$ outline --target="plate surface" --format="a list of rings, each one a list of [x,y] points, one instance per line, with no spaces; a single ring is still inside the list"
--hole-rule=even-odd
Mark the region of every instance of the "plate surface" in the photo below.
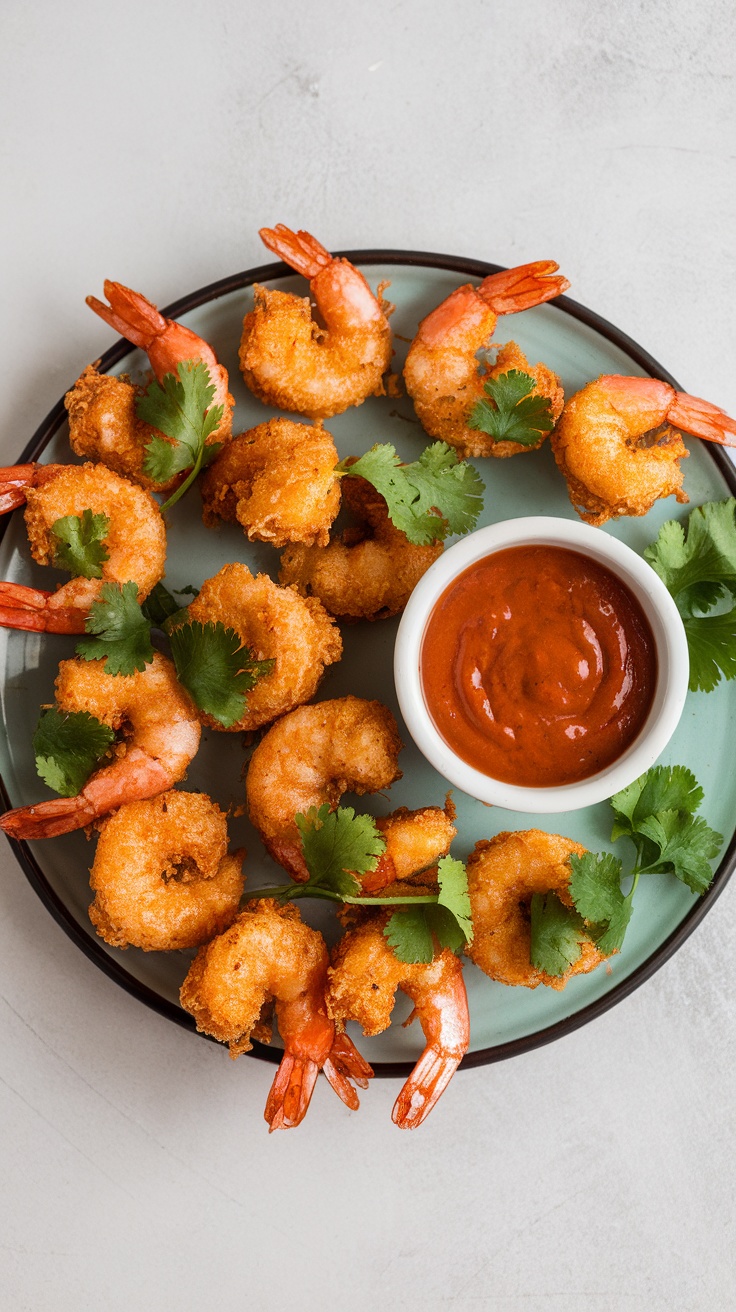
[[[677,949],[713,903],[736,863],[736,774],[730,766],[736,724],[736,683],[723,683],[711,695],[689,693],[681,723],[661,761],[688,764],[706,791],[701,813],[726,839],[713,887],[700,899],[673,877],[649,876],[640,883],[623,952],[591,975],[574,978],[564,990],[509,988],[493,983],[468,962],[465,971],[471,1010],[471,1047],[464,1066],[499,1060],[559,1037],[598,1015],[646,979]],[[21,864],[44,903],[81,949],[124,988],[168,1017],[193,1030],[193,1019],[178,1006],[178,990],[194,953],[149,953],[111,949],[94,934],[87,915],[92,847],[80,832],[42,843],[13,845]],[[673,381],[640,347],[597,316],[564,298],[498,321],[495,341],[517,340],[532,361],[542,360],[560,374],[567,396],[601,373],[647,374]],[[31,741],[41,704],[52,701],[57,663],[73,655],[76,638],[0,630],[0,696],[7,733],[0,746],[0,768],[7,806],[26,805],[51,795],[35,773]],[[195,293],[165,310],[208,340],[228,369],[236,406],[233,431],[240,432],[274,415],[247,391],[236,365],[242,317],[252,303],[251,284],[261,281],[304,294],[305,282],[275,263],[240,274]],[[446,256],[403,252],[347,252],[373,285],[390,278],[397,373],[419,320],[461,282],[480,278],[500,267]],[[199,585],[227,562],[240,560],[277,578],[278,552],[263,544],[249,544],[238,525],[206,530],[201,523],[199,497],[195,489],[169,512],[167,586]],[[475,461],[486,484],[485,508],[478,526],[528,514],[576,518],[547,442],[540,451],[508,459]],[[611,813],[608,803],[549,818],[489,808],[456,791],[459,832],[452,853],[465,859],[477,841],[507,829],[537,828],[565,834],[595,851],[610,849]],[[384,701],[399,716],[391,673],[396,620],[344,627],[344,660],[328,670],[317,700],[352,694]],[[375,442],[392,441],[404,461],[414,459],[428,442],[408,399],[375,398],[327,422],[341,457],[361,453]],[[242,772],[248,756],[240,735],[206,731],[185,786],[206,791],[224,808],[243,804]],[[442,803],[447,784],[423,759],[404,731],[403,776],[387,795],[345,800],[373,813]],[[684,484],[693,505],[736,493],[736,474],[721,450],[692,439]],[[5,518],[0,554],[0,577],[47,589],[65,578],[31,561],[21,512]],[[407,1074],[423,1046],[421,1031],[394,1023],[384,1035],[368,1040],[354,1035],[379,1075]],[[248,888],[283,882],[283,872],[269,859],[245,817],[230,821],[231,844],[247,847]],[[18,459],[71,462],[65,414],[60,401]],[[689,513],[669,497],[642,519],[622,519],[602,528],[641,552],[665,520]],[[147,357],[121,340],[102,359],[102,369],[147,378]],[[304,901],[301,912],[333,942],[338,928],[330,909]],[[393,1018],[404,1020],[411,1006],[401,994]],[[256,1045],[255,1055],[278,1061],[279,1051]],[[625,840],[615,848],[627,860]]]

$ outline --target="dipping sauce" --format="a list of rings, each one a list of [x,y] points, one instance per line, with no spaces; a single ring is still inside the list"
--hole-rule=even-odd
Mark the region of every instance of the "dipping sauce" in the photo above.
[[[449,585],[430,614],[421,650],[421,677],[427,708],[438,732],[457,755],[482,773],[501,781],[525,787],[554,787],[583,780],[615,761],[638,735],[650,710],[658,677],[654,636],[638,600],[608,568],[578,553],[554,546],[534,545],[501,550],[473,564]]]

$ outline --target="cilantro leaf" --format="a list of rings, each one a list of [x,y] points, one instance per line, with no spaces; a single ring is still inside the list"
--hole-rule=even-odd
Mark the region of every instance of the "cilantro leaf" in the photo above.
[[[633,910],[633,894],[635,890],[635,884],[628,896],[622,899],[620,905],[614,912],[606,928],[600,933],[594,936],[594,940],[599,951],[605,956],[609,956],[620,951],[622,947],[625,935]]]
[[[425,907],[409,907],[396,911],[391,915],[383,931],[385,937],[398,960],[409,964],[433,962],[434,957],[434,944],[431,929],[427,919]]]
[[[110,527],[110,518],[104,514],[93,514],[90,509],[85,509],[80,516],[71,515],[57,519],[51,526],[51,532],[56,541],[53,554],[53,563],[55,567],[69,570],[74,577],[102,578],[102,564],[110,558],[104,542]]]
[[[142,671],[152,662],[154,653],[150,637],[150,626],[137,600],[138,592],[135,582],[128,581],[121,586],[118,582],[102,584],[100,599],[92,604],[85,626],[87,633],[95,636],[82,639],[76,646],[76,653],[85,660],[105,659],[105,672],[111,675],[131,676],[135,671]]]
[[[171,624],[183,621],[187,608],[179,605],[174,596],[162,583],[157,583],[141,607],[144,616],[152,626],[161,629],[168,629]],[[178,595],[191,595],[196,597],[198,590],[190,586],[175,590]]]
[[[247,708],[247,694],[259,680],[271,673],[276,663],[273,659],[258,661],[236,631],[218,622],[193,621],[173,628],[169,634],[172,654],[178,677],[200,710],[218,720],[225,728],[229,728],[242,717]]]
[[[531,964],[537,969],[552,977],[562,977],[579,958],[582,950],[581,943],[586,937],[583,919],[575,909],[566,907],[553,891],[545,894],[533,894],[531,901]]]
[[[655,542],[645,549],[644,557],[663,581],[673,597],[684,622],[690,657],[690,690],[712,691],[722,676],[728,679],[736,677],[736,606],[724,613],[712,613],[715,606],[736,600],[736,499],[729,498],[718,502],[710,502],[694,509],[688,517],[686,526],[677,521],[669,521],[662,526]]]
[[[147,445],[143,471],[156,482],[166,482],[177,474],[190,470],[189,476],[162,506],[165,511],[178,500],[195,479],[201,468],[214,457],[222,444],[206,446],[207,440],[220,424],[224,411],[222,404],[212,405],[216,390],[206,365],[200,361],[188,360],[177,364],[177,375],[168,372],[160,383],[153,381],[136,403],[136,415],[172,441],[167,442],[155,433]]]
[[[113,730],[86,712],[64,712],[52,707],[40,717],[33,741],[37,772],[49,787],[65,797],[77,796],[115,739]]]
[[[551,400],[544,395],[532,395],[537,388],[536,380],[530,375],[518,370],[512,370],[493,379],[489,378],[484,381],[483,387],[490,400],[481,399],[476,402],[467,421],[468,427],[485,432],[496,441],[510,441],[526,446],[536,446],[543,434],[554,429]]]
[[[632,783],[612,796],[610,802],[615,814],[615,824],[612,836],[614,840],[623,834],[632,835],[640,832],[640,821],[662,810],[675,810],[692,815],[698,810],[703,799],[703,791],[692,772],[685,767],[660,765],[651,768]]]
[[[340,807],[333,811],[325,804],[318,808],[311,807],[305,815],[297,814],[294,819],[301,835],[303,855],[310,874],[309,886],[332,891],[342,896],[357,896],[362,890],[357,877],[375,869],[386,844],[372,816],[363,814],[357,815],[352,807]]]
[[[437,875],[439,887],[438,906],[451,914],[462,936],[463,944],[472,940],[473,936],[471,905],[468,890],[468,884],[466,867],[462,862],[449,856],[440,859],[437,868]],[[447,922],[441,916],[439,923]],[[438,931],[438,938],[443,941],[441,934]],[[450,947],[450,943],[442,944]]]
[[[723,836],[711,829],[703,817],[694,817],[672,810],[659,812],[639,822],[640,833],[647,837],[657,850],[654,860],[649,862],[646,868],[648,872],[672,873],[696,893],[704,893],[714,877],[709,861],[718,855],[723,841]]]
[[[402,466],[394,447],[389,444],[375,445],[352,465],[344,461],[337,466],[338,473],[349,476],[361,476],[371,483],[386,500],[389,516],[396,527],[414,544],[424,545],[444,539],[448,532],[465,533],[474,527],[483,504],[484,484],[474,467],[458,459],[457,452],[445,442],[436,442],[422,452],[418,460]]]
[[[633,887],[628,897],[624,897],[620,887],[622,864],[619,859],[608,853],[598,854],[586,853],[582,856],[570,855],[571,875],[569,888],[575,907],[585,920],[589,936],[605,956],[620,950],[633,908]]]

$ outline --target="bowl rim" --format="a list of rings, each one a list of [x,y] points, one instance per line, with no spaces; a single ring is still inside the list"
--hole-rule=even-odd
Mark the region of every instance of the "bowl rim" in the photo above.
[[[413,740],[424,756],[447,781],[481,802],[517,812],[547,815],[578,810],[605,800],[634,781],[654,763],[670,741],[683,712],[688,689],[689,661],[685,630],[674,602],[660,577],[631,547],[594,526],[557,516],[528,516],[502,521],[475,531],[455,543],[435,561],[414,589],[399,624],[394,651],[394,681],[401,711]],[[510,784],[485,774],[461,758],[439,733],[428,708],[421,676],[421,652],[429,619],[442,595],[469,567],[504,550],[534,544],[556,546],[595,558],[629,589],[640,603],[652,630],[657,657],[657,679],[649,713],[636,738],[612,763],[585,779],[564,785],[533,787]]]
[[[705,894],[695,901],[683,920],[645,961],[607,992],[572,1014],[532,1033],[466,1053],[459,1068],[466,1069],[502,1061],[552,1043],[598,1018],[641,986],[678,951],[719,897],[736,867],[736,830]],[[80,925],[48,879],[27,841],[10,840],[11,849],[32,888],[59,926],[90,961],[119,986],[150,1009],[194,1035],[197,1029],[193,1016],[132,974],[120,960],[108,956],[99,938]],[[437,269],[479,279],[506,270],[508,266],[444,253],[372,248],[333,252],[359,266],[393,264]],[[594,330],[631,358],[647,375],[667,382],[677,391],[684,390],[672,375],[634,339],[594,311],[564,295],[554,299],[549,308],[566,314]],[[279,261],[235,273],[195,290],[160,309],[163,316],[175,318],[226,295],[252,287],[254,283],[292,278],[295,271]],[[37,460],[67,418],[62,395],[27,442],[15,463]],[[705,449],[732,493],[736,497],[736,469],[721,448],[707,443]],[[101,355],[98,368],[104,373],[136,349],[125,339],[120,337]],[[406,1078],[414,1068],[413,1061],[378,1061],[374,1068],[376,1077]],[[278,1064],[283,1052],[255,1042],[250,1056]],[[12,804],[0,774],[0,795],[6,808]],[[11,517],[0,517],[0,542],[7,530]],[[63,391],[74,385],[72,378]]]

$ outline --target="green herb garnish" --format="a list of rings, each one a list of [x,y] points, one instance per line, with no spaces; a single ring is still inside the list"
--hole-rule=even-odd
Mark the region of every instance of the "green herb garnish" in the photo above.
[[[74,577],[102,578],[102,565],[110,558],[104,542],[110,527],[110,518],[104,514],[93,514],[90,509],[85,509],[80,516],[70,515],[56,520],[51,526],[51,532],[56,541],[53,553],[53,565],[58,568],[69,570]]]
[[[519,370],[512,370],[493,379],[489,378],[484,381],[483,387],[489,399],[481,398],[474,404],[467,422],[471,429],[483,431],[496,441],[509,441],[525,446],[536,446],[544,434],[554,429],[551,401],[547,396],[534,395],[537,385],[533,376]]]
[[[271,673],[276,663],[273,659],[258,661],[236,631],[217,622],[192,621],[171,629],[169,633],[172,654],[178,677],[200,710],[218,720],[227,729],[242,718],[247,708],[247,694],[259,680]]]
[[[33,738],[33,746],[37,772],[48,786],[64,797],[77,796],[116,738],[113,730],[86,712],[65,712],[54,707],[42,713]]]
[[[456,450],[443,442],[437,442],[425,449],[416,461],[403,466],[392,444],[375,445],[354,463],[341,462],[335,471],[342,476],[362,476],[386,499],[390,520],[413,544],[426,545],[444,539],[448,533],[464,533],[473,529],[483,505],[484,484],[473,466],[459,460]]]
[[[111,675],[130,676],[152,662],[154,653],[150,637],[150,626],[137,599],[138,593],[136,582],[128,581],[121,585],[117,582],[102,584],[99,601],[93,602],[84,627],[90,636],[81,640],[76,647],[77,654],[85,660],[105,659],[105,672]]]
[[[212,405],[216,388],[211,382],[208,368],[201,362],[191,360],[178,363],[177,374],[167,373],[161,384],[153,381],[136,403],[136,412],[139,418],[172,440],[167,442],[155,434],[147,444],[143,471],[156,482],[166,483],[177,474],[190,470],[188,476],[160,508],[165,511],[181,498],[204,466],[210,462],[221,448],[219,443],[207,444],[207,440],[220,424],[224,411],[222,404]]]

